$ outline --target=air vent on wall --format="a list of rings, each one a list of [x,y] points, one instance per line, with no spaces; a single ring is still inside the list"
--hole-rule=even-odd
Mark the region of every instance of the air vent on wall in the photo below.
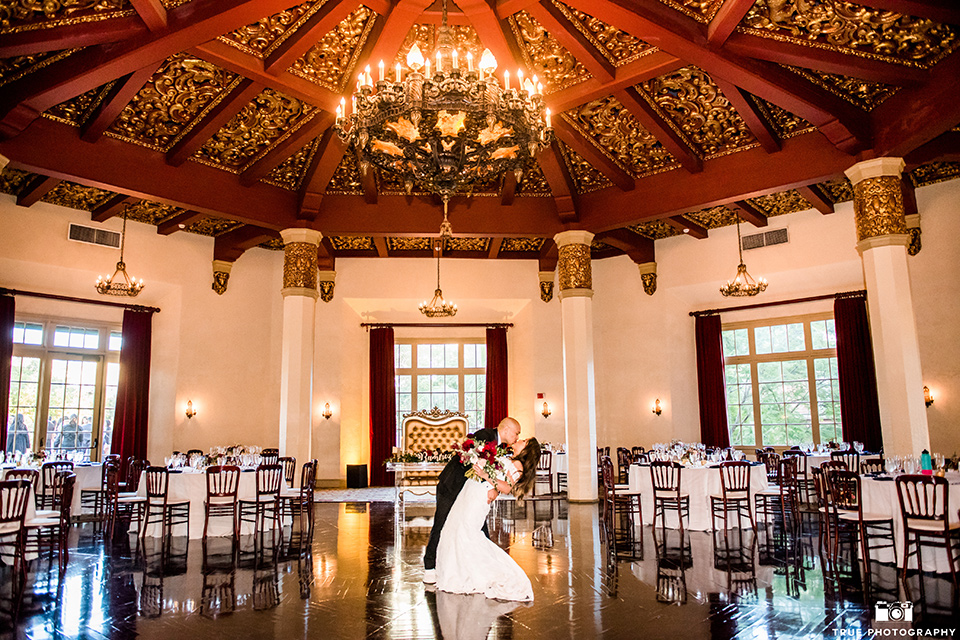
[[[747,250],[786,243],[788,242],[788,232],[786,228],[776,229],[762,233],[742,236],[742,246],[743,250]]]
[[[70,223],[69,229],[68,239],[81,242],[115,248],[119,248],[120,244],[121,234],[116,232],[79,225]]]

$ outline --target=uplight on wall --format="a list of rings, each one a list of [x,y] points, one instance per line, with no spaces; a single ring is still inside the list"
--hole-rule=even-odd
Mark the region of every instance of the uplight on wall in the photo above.
[[[542,405],[542,408],[541,413],[545,419],[550,417],[548,416],[550,416],[552,412],[550,411],[548,403],[545,400]]]
[[[332,416],[332,412],[329,401],[325,403],[324,410],[321,415],[322,415],[324,419],[329,420]]]
[[[924,385],[923,390],[924,395],[924,399],[926,407],[930,407],[934,402],[934,397],[928,386]]]
[[[196,415],[197,415],[197,411],[194,409],[193,405],[192,400],[187,400],[185,414],[188,419],[190,419]]]
[[[662,413],[662,409],[660,401],[658,397],[652,407],[652,412],[659,417]]]

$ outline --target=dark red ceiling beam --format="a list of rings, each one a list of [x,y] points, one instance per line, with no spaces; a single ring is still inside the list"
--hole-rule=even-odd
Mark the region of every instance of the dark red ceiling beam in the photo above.
[[[382,30],[370,51],[369,59],[376,61],[384,60],[385,64],[390,64],[395,58],[412,26],[416,23],[421,13],[432,4],[432,0],[398,0],[387,16]]]
[[[955,52],[931,69],[929,81],[922,87],[903,89],[871,111],[869,115],[875,140],[874,149],[877,156],[903,156],[954,127],[960,120],[960,52]]]
[[[901,179],[902,196],[904,209],[904,215],[915,215],[919,213],[916,197],[916,189],[910,180],[905,175]]]
[[[594,239],[602,242],[623,252],[636,264],[642,264],[655,261],[654,241],[626,229],[617,229],[596,234]]]
[[[122,213],[127,206],[138,203],[141,199],[121,194],[115,194],[106,201],[95,208],[91,213],[91,221],[96,222],[104,222]]]
[[[903,156],[909,170],[919,165],[935,161],[950,161],[955,162],[960,161],[960,132],[951,130],[940,135]]]
[[[174,166],[179,166],[198,151],[211,137],[247,106],[258,95],[263,91],[264,86],[248,79],[244,79],[236,85],[230,93],[226,96],[197,124],[172,147],[166,154],[167,162]]]
[[[770,153],[775,153],[781,149],[780,139],[772,127],[758,111],[755,106],[739,88],[723,79],[713,78],[723,94],[741,117],[748,128],[758,141],[764,150]]]
[[[828,193],[816,184],[799,186],[797,190],[816,210],[825,215],[835,213],[834,204]]]
[[[168,30],[143,34],[114,45],[101,45],[90,47],[7,85],[0,101],[0,136],[11,137],[23,130],[45,110],[106,83],[190,48],[289,7],[289,0],[194,0],[168,12]]]
[[[320,111],[287,138],[272,147],[262,158],[251,165],[240,174],[240,183],[244,186],[249,186],[262,178],[279,165],[333,125],[335,115],[325,111]]]
[[[614,93],[614,97],[621,102],[634,118],[656,138],[677,160],[688,171],[695,174],[703,169],[703,161],[682,135],[676,132],[658,111],[649,104],[640,94],[637,89],[631,87]]]
[[[336,256],[331,242],[329,236],[323,236],[318,246],[318,270],[324,271],[327,270],[331,271],[335,270],[335,264]]]
[[[621,168],[612,160],[561,118],[555,117],[552,122],[556,137],[570,147],[601,172],[612,182],[622,190],[626,191],[633,190],[635,182],[634,178]]]
[[[111,126],[117,117],[132,99],[149,80],[157,69],[157,65],[149,65],[126,76],[116,83],[105,98],[98,106],[85,123],[80,127],[80,137],[85,141],[94,142]]]
[[[548,0],[541,0],[541,2],[528,6],[526,10],[553,38],[576,58],[591,74],[602,82],[607,82],[613,79],[615,75],[615,67],[560,11],[558,7]]]
[[[643,56],[637,60],[617,68],[614,79],[605,83],[594,77],[568,88],[544,96],[545,104],[555,112],[559,113],[580,105],[609,95],[614,92],[675,71],[685,66],[685,62],[670,54],[660,51]]]
[[[503,238],[499,237],[495,237],[490,239],[490,245],[487,254],[487,259],[496,259],[498,258],[501,246],[502,246]]]
[[[376,171],[373,166],[369,166],[366,171],[360,170],[360,180],[363,191],[363,199],[366,204],[371,205],[377,204],[378,200],[378,190],[376,176]]]
[[[276,76],[287,69],[342,21],[360,6],[360,2],[353,0],[330,0],[323,5],[320,10],[310,17],[305,24],[298,28],[296,32],[277,47],[264,61],[263,65],[266,72]]]
[[[553,271],[556,269],[558,261],[558,248],[553,238],[547,237],[541,249],[538,258],[538,270],[544,272]]]
[[[208,217],[208,215],[194,211],[185,211],[162,222],[157,225],[157,233],[160,235],[169,235],[185,229],[189,226]]]
[[[953,0],[858,0],[857,4],[872,8],[892,11],[903,14],[928,19],[945,24],[960,25],[960,6]]]
[[[311,163],[306,170],[298,195],[298,219],[312,221],[318,213],[326,188],[340,163],[347,148],[330,127],[324,133]]]
[[[575,185],[569,174],[558,147],[558,143],[554,142],[549,148],[543,150],[538,157],[538,163],[551,190],[560,221],[564,223],[571,223],[579,220],[577,209]]]
[[[726,205],[737,212],[741,220],[748,222],[759,228],[768,226],[768,220],[767,215],[747,201],[741,200]]]
[[[898,86],[920,84],[925,78],[928,72],[916,68],[843,53],[835,50],[816,48],[798,43],[784,42],[748,34],[735,33],[728,38],[723,49],[742,56],[783,64]]]
[[[498,16],[487,0],[459,0],[458,5],[470,21],[484,46],[490,50],[498,61],[499,69],[516,69],[521,63],[522,59],[519,55],[509,27],[505,20],[505,16]]]
[[[694,222],[681,216],[670,216],[663,219],[664,222],[685,234],[698,239],[706,239],[708,236],[708,230]]]
[[[61,26],[49,29],[37,29],[13,33],[5,33],[0,41],[0,58],[7,58],[61,50],[107,44],[140,37],[148,32],[141,20],[135,16],[129,16],[92,23],[81,23]]]
[[[509,170],[504,176],[501,188],[501,205],[508,206],[513,203],[516,193],[517,185],[517,179],[515,173]]]
[[[432,24],[438,26],[442,24],[442,11],[432,10],[427,10],[423,12],[418,20],[418,24]],[[448,25],[469,26],[471,25],[469,18],[463,13],[455,11],[456,7],[455,4],[448,13],[447,20]],[[366,0],[363,3],[367,5]]]
[[[266,241],[281,237],[277,231],[251,225],[245,225],[217,236],[214,241],[214,260],[220,260],[234,262],[246,251]]]
[[[168,15],[166,9],[160,0],[131,0],[135,10],[151,32],[156,32],[161,31],[166,29],[168,24]]]
[[[17,196],[16,204],[23,207],[29,207],[39,201],[52,190],[62,181],[60,178],[43,175],[38,175],[31,180],[20,192]]]
[[[166,164],[163,155],[150,149],[104,136],[95,143],[82,142],[72,127],[44,118],[36,120],[20,136],[0,143],[0,153],[11,159],[12,167],[77,182],[85,185],[172,205],[210,215],[279,230],[296,225],[297,198],[295,193],[259,182],[244,189],[238,188],[237,176],[225,171],[193,162],[177,167]]]
[[[385,238],[385,237],[381,235],[377,235],[373,237],[374,245],[377,252],[377,256],[381,258],[385,258],[389,257],[389,253]]]
[[[749,10],[755,4],[755,0],[725,0],[709,24],[707,30],[707,41],[713,46],[717,47],[722,46]]]

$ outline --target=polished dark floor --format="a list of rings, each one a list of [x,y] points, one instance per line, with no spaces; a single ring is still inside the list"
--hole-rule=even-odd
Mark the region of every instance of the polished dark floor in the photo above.
[[[252,538],[244,539],[236,555],[228,539],[212,539],[205,549],[199,541],[174,538],[165,550],[154,540],[138,551],[133,538],[118,535],[111,546],[98,539],[89,524],[74,528],[70,565],[62,578],[44,561],[34,561],[17,625],[11,625],[10,569],[0,567],[0,638],[44,638],[310,638],[583,639],[600,638],[767,638],[866,637],[873,628],[903,635],[912,625],[875,622],[874,602],[907,600],[893,567],[873,563],[868,589],[850,554],[837,572],[825,572],[817,552],[816,522],[804,521],[800,536],[778,526],[726,537],[700,532],[642,529],[642,538],[612,547],[601,532],[596,505],[570,505],[562,501],[539,501],[520,506],[503,502],[490,517],[491,535],[524,567],[534,583],[535,601],[527,606],[433,592],[422,584],[420,557],[427,539],[432,506],[410,505],[399,515],[392,503],[317,504],[312,542],[288,530],[279,544],[254,546]],[[922,599],[918,575],[908,580],[915,605],[913,628],[948,631],[937,637],[952,637],[959,625],[952,586],[945,577],[924,577]]]

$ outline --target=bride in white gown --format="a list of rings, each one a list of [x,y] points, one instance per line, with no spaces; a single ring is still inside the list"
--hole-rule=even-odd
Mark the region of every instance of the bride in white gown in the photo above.
[[[533,592],[531,582],[520,566],[502,549],[483,534],[482,529],[492,502],[499,493],[512,493],[520,499],[532,488],[541,448],[535,438],[519,440],[513,445],[515,457],[507,462],[508,480],[492,480],[477,467],[474,468],[486,481],[468,480],[453,505],[442,530],[437,553],[437,588],[443,591],[466,594],[479,593],[489,598],[516,601],[533,601]]]

